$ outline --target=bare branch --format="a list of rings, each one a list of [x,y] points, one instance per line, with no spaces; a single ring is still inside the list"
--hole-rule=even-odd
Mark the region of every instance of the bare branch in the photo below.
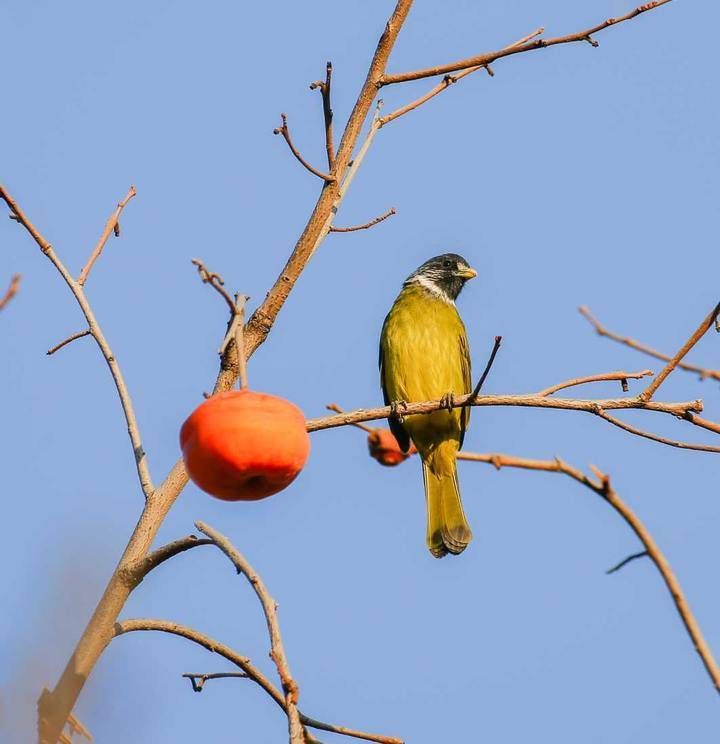
[[[327,182],[334,182],[338,179],[332,175],[324,173],[316,169],[306,161],[294,145],[290,136],[289,129],[287,123],[287,114],[281,113],[282,123],[281,127],[276,128],[272,131],[276,135],[281,134],[287,143],[292,153],[301,164],[310,172],[316,176]]]
[[[563,389],[588,383],[603,381],[618,381],[625,383],[624,392],[627,392],[626,384],[628,379],[638,379],[655,374],[651,370],[647,369],[639,372],[632,372],[618,371],[598,374],[575,378],[559,383],[543,390],[537,394],[541,396],[547,396]]]
[[[303,732],[297,707],[298,695],[298,686],[292,676],[285,652],[277,616],[277,604],[270,594],[260,576],[246,559],[226,537],[205,523],[198,521],[195,526],[210,538],[230,560],[238,572],[243,574],[248,579],[262,606],[266,621],[271,645],[270,655],[276,666],[282,685],[285,697],[285,707],[288,715],[290,739],[290,744],[303,744]]]
[[[181,676],[190,680],[194,692],[201,692],[206,682],[213,679],[238,678],[248,679],[250,676],[243,672],[230,672],[226,673],[183,673]]]
[[[489,65],[478,65],[464,70],[454,75],[446,75],[441,82],[421,97],[413,101],[385,116],[380,119],[380,125],[381,127],[407,113],[414,110],[434,97],[441,93],[452,85],[468,75],[481,69],[485,69],[491,77],[495,75]],[[544,28],[541,27],[506,47],[506,49],[521,45],[538,36],[544,32]]]
[[[130,632],[145,631],[157,631],[177,635],[198,644],[213,653],[219,654],[245,672],[251,680],[255,682],[276,702],[281,709],[286,710],[286,703],[282,694],[249,660],[223,644],[191,628],[170,621],[149,619],[129,619],[115,623],[113,635],[117,637]],[[363,732],[319,721],[300,713],[301,722],[304,726],[327,731],[382,744],[404,744],[402,739]]]
[[[102,331],[80,283],[74,279],[55,252],[52,246],[29,220],[19,206],[4,187],[0,185],[0,196],[6,203],[16,217],[18,222],[23,225],[66,282],[86,319],[90,333],[96,342],[109,368],[119,396],[133,450],[139,480],[146,500],[154,489],[132,401],[117,360]]]
[[[328,232],[343,233],[359,231],[371,228],[383,221],[396,214],[396,208],[392,208],[383,214],[366,223],[359,225],[347,227],[339,227],[331,226]]]
[[[50,348],[46,353],[46,355],[51,355],[53,354],[65,346],[78,339],[86,336],[91,334],[91,330],[87,329],[76,333],[70,336],[62,341],[58,344]]]
[[[598,335],[611,339],[643,353],[666,362],[671,362],[671,357],[631,338],[620,335],[607,329],[591,312],[587,306],[580,306],[579,311],[588,321],[593,327]],[[711,378],[720,381],[720,370],[709,369],[690,364],[683,361],[678,361],[677,367],[684,370],[698,374],[701,380]]]
[[[221,295],[229,307],[231,314],[235,315],[235,304],[232,297],[224,288],[224,280],[219,274],[209,271],[203,261],[197,259],[192,259],[191,263],[197,267],[198,273],[203,283],[209,284],[213,289]]]
[[[658,375],[639,396],[643,400],[648,401],[664,381],[673,371],[686,355],[715,323],[720,311],[720,303],[717,303],[714,307],[675,355],[669,361],[665,367]]]
[[[21,278],[21,274],[14,274],[6,291],[0,299],[0,311],[3,310],[13,297],[17,294],[19,287]]]
[[[135,187],[131,186],[127,194],[118,204],[115,210],[108,220],[101,236],[98,242],[89,257],[78,278],[78,284],[82,287],[86,282],[90,272],[94,264],[100,255],[111,233],[118,237],[120,233],[119,224],[119,218],[121,213],[127,204],[137,193]]]
[[[214,541],[210,539],[201,539],[192,534],[176,540],[158,548],[144,557],[134,568],[129,569],[133,574],[133,580],[137,583],[143,580],[146,575],[163,563],[173,557],[181,553],[196,547],[206,545],[213,545]]]
[[[648,553],[646,549],[642,551],[638,552],[630,555],[609,569],[605,573],[608,575],[618,572],[620,570],[629,563],[640,558],[644,557],[648,557]]]
[[[534,460],[501,454],[483,454],[461,453],[463,459],[492,464],[498,469],[507,467],[563,473],[590,489],[600,496],[617,512],[633,531],[642,543],[648,556],[652,561],[661,575],[675,604],[677,611],[706,670],[716,690],[720,693],[720,670],[693,614],[681,587],[668,562],[646,527],[611,487],[609,477],[592,468],[598,479],[593,479],[558,458],[552,461]],[[631,557],[640,557],[641,553]]]
[[[333,140],[333,112],[331,106],[331,92],[332,64],[329,60],[326,65],[326,77],[325,81],[316,81],[310,85],[310,90],[319,89],[322,95],[325,126],[326,147],[328,164],[328,168],[331,174],[335,165],[335,156]]]
[[[338,404],[333,403],[325,405],[327,409],[335,412],[340,414],[345,413],[345,410],[341,408]],[[374,428],[361,423],[352,423],[351,425],[356,427],[368,433],[372,433],[374,430]]]
[[[475,399],[479,394],[489,373],[501,344],[503,337],[499,336],[495,336],[494,343],[491,353],[485,368],[480,378],[471,395],[471,400]]]
[[[672,0],[656,0],[640,6],[622,16],[615,18],[611,18],[590,28],[568,35],[547,39],[540,39],[492,52],[485,53],[447,64],[398,74],[386,74],[381,77],[380,85],[384,86],[416,80],[449,73],[474,67],[482,67],[490,64],[501,58],[520,53],[528,52],[557,45],[578,42],[589,42],[593,47],[598,45],[591,36],[612,26],[636,17],[641,14],[666,4]]]

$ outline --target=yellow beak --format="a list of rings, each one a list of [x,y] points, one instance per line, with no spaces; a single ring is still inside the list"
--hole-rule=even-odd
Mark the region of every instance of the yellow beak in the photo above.
[[[466,280],[474,278],[477,276],[477,271],[472,268],[468,267],[458,271],[456,275]]]

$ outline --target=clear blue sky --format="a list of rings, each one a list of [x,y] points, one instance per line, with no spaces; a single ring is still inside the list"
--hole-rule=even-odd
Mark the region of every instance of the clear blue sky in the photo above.
[[[608,326],[672,352],[717,299],[720,163],[716,49],[720,6],[679,1],[598,36],[598,50],[582,43],[500,61],[493,79],[479,73],[380,133],[338,217],[338,224],[362,223],[394,205],[399,214],[368,233],[330,236],[313,260],[249,370],[252,387],[291,398],[313,417],[331,400],[352,408],[381,402],[376,369],[378,329],[405,276],[427,257],[450,249],[464,254],[480,272],[459,301],[479,369],[497,333],[505,337],[487,391],[529,392],[575,375],[659,365],[593,334],[575,308],[586,302]],[[160,532],[163,541],[187,534],[199,518],[228,534],[261,572],[278,601],[287,650],[307,714],[417,742],[450,741],[702,744],[717,741],[718,701],[652,564],[640,560],[613,577],[603,571],[639,546],[633,535],[599,498],[563,477],[460,464],[462,489],[476,540],[460,558],[434,561],[425,550],[421,473],[417,461],[386,470],[367,457],[362,433],[348,428],[313,435],[310,463],[291,489],[258,504],[224,504],[187,487]],[[278,273],[316,198],[320,184],[297,164],[272,130],[286,110],[296,143],[313,163],[323,164],[320,96],[306,88],[333,60],[336,127],[348,114],[393,1],[237,3],[39,1],[6,6],[0,36],[4,61],[1,177],[70,267],[78,271],[117,201],[134,182],[139,192],[88,282],[88,294],[128,379],[156,482],[178,457],[178,427],[214,380],[226,313],[220,300],[199,283],[189,259],[199,256],[257,304]],[[0,697],[4,742],[30,742],[38,691],[56,680],[131,531],[142,503],[118,402],[102,358],[86,338],[48,359],[44,350],[83,326],[79,311],[55,271],[16,224],[1,218],[2,282],[22,272],[22,291],[1,315],[4,506]],[[710,644],[720,655],[718,456],[680,451],[632,437],[587,415],[499,409],[475,410],[465,448],[599,465],[650,528],[677,572]],[[86,688],[76,712],[103,743],[282,742],[287,724],[276,706],[246,681],[220,681],[196,696],[180,673],[226,670],[228,665],[178,639],[136,633],[113,642]],[[500,47],[544,24],[550,34],[570,32],[630,8],[620,0],[418,3],[397,44],[389,69],[398,72]],[[204,547],[167,563],[138,588],[122,615],[165,617],[196,626],[272,671],[261,613],[250,590],[220,554]],[[720,419],[719,386],[679,372],[663,387],[661,399],[704,398],[709,418]],[[663,417],[626,416],[668,436],[700,440],[699,432]],[[423,82],[385,92],[387,108],[404,103],[429,87]],[[691,354],[701,364],[720,367],[714,333]],[[618,392],[608,383],[586,391],[599,396]]]

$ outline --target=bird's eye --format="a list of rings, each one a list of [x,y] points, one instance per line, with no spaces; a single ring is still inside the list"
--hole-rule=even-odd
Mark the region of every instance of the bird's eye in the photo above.
[[[443,267],[446,268],[451,268],[452,264],[451,261],[447,260],[444,260],[443,263]]]

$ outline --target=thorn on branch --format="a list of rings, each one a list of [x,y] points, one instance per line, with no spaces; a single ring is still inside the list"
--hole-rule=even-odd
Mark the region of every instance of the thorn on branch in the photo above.
[[[606,576],[617,572],[629,563],[637,559],[644,557],[648,557],[649,555],[648,550],[644,550],[637,553],[630,555],[606,571]]]
[[[281,134],[284,138],[293,154],[296,158],[307,170],[328,183],[337,181],[336,177],[332,175],[324,173],[316,169],[306,161],[294,145],[290,136],[289,129],[287,123],[287,114],[281,113],[282,122],[282,126],[274,129],[273,132],[276,135]]]
[[[329,228],[329,232],[344,233],[363,230],[371,228],[383,221],[396,214],[396,208],[392,208],[383,214],[366,223],[359,225],[347,227],[338,227],[332,226]]]

